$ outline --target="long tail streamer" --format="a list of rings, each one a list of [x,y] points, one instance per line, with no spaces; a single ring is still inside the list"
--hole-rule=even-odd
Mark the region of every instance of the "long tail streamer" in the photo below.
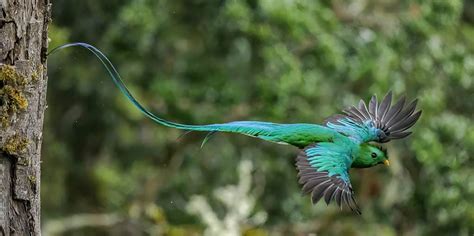
[[[71,43],[60,46],[52,50],[48,55],[54,54],[60,50],[71,47],[81,47],[87,49],[97,57],[103,65],[107,71],[114,83],[119,89],[133,105],[148,117],[159,124],[169,127],[191,131],[199,131],[210,132],[203,141],[203,145],[217,132],[225,132],[238,133],[270,141],[286,143],[274,136],[278,133],[274,133],[285,124],[280,124],[268,122],[252,121],[236,121],[219,124],[195,125],[182,124],[166,120],[155,115],[140,104],[131,93],[126,86],[117,70],[108,58],[97,48],[89,44],[80,42],[75,43]],[[311,129],[305,125],[304,129]]]
[[[128,89],[124,83],[120,75],[114,66],[108,58],[100,50],[93,46],[89,44],[81,42],[76,42],[67,44],[54,48],[48,55],[54,54],[60,50],[71,47],[82,47],[87,49],[93,53],[100,61],[103,65],[107,71],[114,83],[120,90],[133,104],[137,108],[148,117],[154,121],[168,127],[200,131],[200,127],[198,126],[181,124],[169,121],[159,117],[149,111],[138,102]],[[205,129],[201,131],[206,131]]]

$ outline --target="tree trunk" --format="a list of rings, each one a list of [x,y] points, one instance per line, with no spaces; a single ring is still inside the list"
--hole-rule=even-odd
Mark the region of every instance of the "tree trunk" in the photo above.
[[[40,235],[40,157],[44,111],[46,107],[46,86],[47,82],[46,67],[47,37],[47,26],[50,19],[50,0],[0,0],[0,235]]]

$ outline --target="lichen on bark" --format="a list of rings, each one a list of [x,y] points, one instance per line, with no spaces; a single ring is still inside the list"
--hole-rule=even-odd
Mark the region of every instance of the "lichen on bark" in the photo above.
[[[3,150],[6,153],[13,156],[17,156],[25,152],[28,146],[29,142],[27,138],[19,136],[20,135],[14,135],[7,140],[4,145]]]
[[[24,96],[23,90],[29,82],[27,78],[16,71],[14,67],[9,65],[0,65],[0,112],[1,110],[0,119],[0,127],[6,127],[9,125],[9,121],[12,114],[17,112],[26,110],[28,106],[28,102],[25,95]]]

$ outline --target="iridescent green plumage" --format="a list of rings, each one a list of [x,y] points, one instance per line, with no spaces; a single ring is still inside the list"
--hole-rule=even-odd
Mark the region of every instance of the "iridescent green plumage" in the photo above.
[[[292,145],[302,149],[296,159],[296,165],[299,181],[303,186],[303,192],[311,194],[313,203],[317,203],[322,198],[328,203],[334,200],[340,207],[344,204],[359,214],[360,212],[355,200],[348,172],[349,168],[365,168],[388,162],[386,152],[381,148],[369,142],[384,142],[405,137],[411,133],[405,131],[413,125],[421,115],[421,111],[415,112],[416,100],[405,107],[405,99],[403,98],[393,106],[391,106],[392,95],[390,91],[379,104],[375,96],[371,99],[368,106],[361,100],[358,107],[351,107],[344,110],[345,115],[335,115],[329,118],[324,125],[300,123],[296,124],[284,124],[256,121],[235,121],[221,124],[193,125],[182,124],[169,121],[157,116],[142,106],[132,95],[124,84],[119,74],[112,64],[104,54],[93,46],[83,43],[73,43],[64,45],[53,50],[50,54],[64,48],[75,46],[84,47],[93,53],[102,63],[119,89],[133,104],[137,108],[153,121],[168,127],[190,131],[197,131],[208,132],[203,144],[213,135],[218,132],[237,133],[281,144]]]

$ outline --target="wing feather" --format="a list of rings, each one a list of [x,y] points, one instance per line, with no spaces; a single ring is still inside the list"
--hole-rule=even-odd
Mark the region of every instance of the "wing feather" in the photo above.
[[[406,99],[404,95],[388,112],[385,118],[382,122],[388,124],[393,118],[397,116],[400,111],[402,110]]]
[[[334,198],[338,206],[342,208],[341,201],[342,203],[342,196],[343,190],[338,187],[337,188],[336,192],[335,190],[335,194]]]
[[[389,110],[391,104],[392,96],[392,92],[390,91],[384,98],[382,102],[380,103],[379,114],[380,119],[382,122],[385,116]]]
[[[403,138],[411,134],[411,132],[404,132],[414,125],[421,115],[421,110],[416,111],[417,99],[413,100],[411,103],[407,104],[404,96],[392,106],[392,93],[390,90],[379,103],[376,96],[372,96],[367,106],[363,100],[360,100],[358,107],[351,106],[343,110],[344,115],[339,114],[329,118],[326,126],[334,129],[346,135],[351,136],[362,142],[374,141],[383,143],[395,139]]]
[[[390,127],[389,130],[390,132],[399,131],[403,131],[409,128],[418,120],[421,115],[421,111],[419,111],[414,114],[412,114],[412,112],[402,120],[399,122]]]
[[[392,139],[399,139],[404,138],[410,135],[413,132],[398,132],[397,133],[393,133],[390,135],[394,138]]]
[[[357,110],[357,108],[353,106],[350,107],[346,110],[343,111],[346,115],[351,116],[353,118],[355,118],[359,120],[360,121],[366,120],[365,119],[365,118],[363,114]]]
[[[387,126],[393,126],[399,123],[411,115],[412,115],[416,108],[417,101],[416,99],[410,103],[407,107],[399,112],[391,121],[387,123]]]
[[[375,95],[373,96],[372,96],[370,101],[369,102],[369,112],[371,116],[371,119],[376,120],[377,120],[377,110],[378,108],[377,99]]]
[[[343,204],[345,205],[353,211],[360,214],[359,208],[355,202],[352,187],[349,180],[347,171],[350,165],[351,164],[344,164],[345,156],[347,154],[330,149],[333,144],[325,143],[319,143],[311,145],[300,151],[300,152],[296,159],[296,167],[298,171],[298,181],[302,186],[302,190],[304,194],[311,194],[312,203],[315,204],[324,198],[324,201],[328,204],[333,200],[342,209]],[[321,170],[326,167],[330,168],[327,170]]]
[[[327,205],[328,204],[329,204],[333,197],[333,195],[337,188],[334,183],[333,183],[329,185],[324,192],[324,199]]]
[[[359,105],[359,109],[358,109],[364,117],[364,119],[369,119],[370,117],[370,115],[366,105],[364,101],[362,100],[360,100]]]

